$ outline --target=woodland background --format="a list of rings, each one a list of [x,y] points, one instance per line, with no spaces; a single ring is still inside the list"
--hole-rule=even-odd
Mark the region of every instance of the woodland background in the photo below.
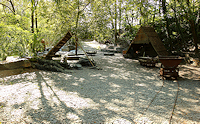
[[[168,51],[170,52],[174,51],[181,52],[193,52],[195,57],[200,57],[198,47],[198,43],[200,43],[200,0],[0,0],[0,60],[4,60],[7,56],[16,55],[21,57],[34,55],[43,48],[41,42],[43,38],[47,46],[51,46],[60,40],[66,32],[70,30],[74,34],[81,40],[95,40],[101,43],[106,41],[110,41],[115,44],[119,43],[126,43],[134,39],[134,37],[140,26],[153,26],[159,35]],[[75,40],[74,36],[71,40]]]

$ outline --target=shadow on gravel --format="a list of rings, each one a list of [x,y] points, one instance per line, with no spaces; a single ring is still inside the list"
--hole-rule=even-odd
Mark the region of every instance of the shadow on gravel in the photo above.
[[[60,99],[54,91],[52,87],[44,80],[43,75],[38,72],[37,72],[35,73],[37,77],[36,77],[41,97],[40,98],[41,104],[39,110],[35,111],[35,109],[32,109],[28,110],[28,113],[25,113],[29,116],[35,121],[33,122],[40,123],[48,123],[46,122],[55,123],[61,123],[62,120],[58,120],[56,117],[58,116],[54,109],[56,108],[52,107],[51,101],[47,99],[45,94],[44,91],[44,87],[51,91],[48,92],[52,92],[52,97],[56,97],[59,103],[60,103],[59,105],[66,111],[64,112],[69,112],[69,111],[73,112],[74,111],[73,109],[66,106],[64,102],[60,100]],[[68,121],[67,119],[64,120]]]
[[[199,123],[200,121],[200,115],[198,114],[200,111],[200,82],[196,80],[186,79],[181,78],[179,82],[180,86],[179,96],[177,101],[177,105],[175,110],[174,117],[175,122],[177,122],[188,123],[186,120],[189,120],[193,122],[189,122],[190,123],[195,122]]]
[[[162,85],[162,80],[160,80],[158,68],[147,68],[140,66],[137,61],[115,57],[104,57],[98,60],[102,65],[103,70],[94,70],[86,68],[82,70],[78,70],[71,74],[58,73],[52,72],[37,71],[34,73],[25,74],[18,77],[6,79],[5,82],[13,82],[12,86],[18,83],[31,82],[37,86],[37,93],[39,93],[39,100],[35,98],[24,102],[23,105],[19,104],[14,104],[15,109],[18,109],[20,105],[29,107],[25,115],[30,118],[32,118],[25,122],[37,123],[134,123],[140,116],[149,104],[152,99],[159,90]],[[180,81],[180,87],[179,96],[176,109],[174,114],[173,121],[176,122],[192,121],[199,122],[198,118],[199,114],[193,115],[198,112],[200,103],[199,99],[200,95],[199,92],[200,86],[198,81],[182,79]],[[171,81],[166,81],[166,82],[158,97],[149,109],[144,115],[147,116],[149,120],[157,122],[161,119],[161,121],[165,121],[169,120],[177,88],[177,84]],[[34,105],[34,101],[39,102],[36,108],[27,106],[28,102]],[[30,95],[34,96],[35,91]]]

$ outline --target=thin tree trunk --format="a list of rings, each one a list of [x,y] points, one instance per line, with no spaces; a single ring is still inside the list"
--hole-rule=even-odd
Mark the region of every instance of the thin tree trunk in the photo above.
[[[195,48],[195,55],[198,57],[200,57],[200,56],[198,48],[198,38],[195,26],[195,20],[194,20],[190,18],[189,21],[191,28],[192,35],[193,37],[193,41]],[[190,1],[188,0],[187,1],[188,8],[191,8],[190,7]],[[189,15],[192,15],[192,11],[189,9]]]
[[[173,46],[171,42],[171,36],[170,38],[171,32],[169,28],[169,23],[167,15],[166,2],[166,0],[162,0],[162,7],[164,16],[166,23],[166,29],[167,39],[170,44],[170,51],[172,51],[172,46]]]
[[[140,17],[139,24],[142,25],[142,19]],[[139,8],[139,12],[141,12],[141,8]]]
[[[34,11],[32,9],[32,15],[31,16],[32,20],[32,24],[31,29],[32,29],[32,33],[34,33]]]
[[[1,5],[7,7],[15,16],[15,12],[8,6],[2,3],[0,3]]]
[[[38,34],[38,27],[37,14],[37,9],[35,7],[35,25],[36,31]]]
[[[31,18],[32,22],[32,26],[31,27],[32,33],[34,33],[34,0],[31,1],[32,5],[32,9],[31,7],[32,11]]]
[[[176,1],[174,1],[174,7],[172,8],[174,12],[174,14],[176,26],[181,38],[181,40],[184,41],[184,36],[182,31],[181,28],[179,20],[180,17],[177,17],[176,5]],[[179,48],[182,48],[182,46],[179,46]],[[184,43],[185,42],[183,42],[183,43]],[[185,46],[185,45],[184,44],[184,46]]]
[[[198,57],[200,57],[198,47],[198,38],[197,33],[195,28],[195,24],[194,20],[189,20],[191,28],[193,38],[193,42],[195,47],[195,55]]]
[[[117,42],[117,0],[115,0],[115,39],[114,44],[118,43]]]
[[[16,13],[13,2],[11,1],[13,0],[9,0],[10,3],[12,7],[13,13],[16,14],[15,11]]]
[[[122,16],[122,8],[121,10],[122,6],[122,0],[120,0],[119,11],[119,30],[121,30],[121,24],[122,18],[121,20]]]
[[[78,30],[77,32],[78,28],[77,30],[78,26],[78,24],[80,12],[79,0],[78,1],[78,6],[77,10],[78,8],[77,12],[76,23],[76,27],[75,40],[75,47],[76,45],[75,50],[75,55],[77,55],[77,50],[78,42],[77,44],[78,40],[77,36]]]

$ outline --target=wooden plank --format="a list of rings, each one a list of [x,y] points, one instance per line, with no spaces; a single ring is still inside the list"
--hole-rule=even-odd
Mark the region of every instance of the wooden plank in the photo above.
[[[0,78],[13,75],[21,74],[24,70],[23,68],[16,68],[18,69],[4,70],[0,70]]]
[[[155,32],[155,31],[153,27],[144,27],[142,25],[140,29],[144,31],[145,32]]]
[[[71,32],[69,30],[66,34],[54,47],[47,53],[46,58],[47,59],[53,59],[51,58],[56,55],[54,54],[59,51],[59,50],[72,36]]]
[[[3,64],[0,64],[0,70],[9,70],[13,69],[24,68],[31,67],[31,62],[29,60],[25,59],[26,60],[20,60],[12,62],[8,62]]]
[[[150,41],[153,47],[159,56],[160,55],[167,56],[168,54],[168,53],[165,47],[164,46],[164,45],[160,39],[159,37],[149,37],[149,41]]]
[[[146,32],[146,35],[149,37],[159,37],[157,33],[155,32]]]
[[[135,37],[133,44],[143,44],[148,43],[148,36],[146,34],[145,29],[144,31],[142,27],[141,27]]]

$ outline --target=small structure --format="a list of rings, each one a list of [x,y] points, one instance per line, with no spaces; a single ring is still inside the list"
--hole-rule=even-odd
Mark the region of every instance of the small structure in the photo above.
[[[137,58],[143,56],[147,56],[154,57],[158,55],[166,56],[169,54],[164,46],[164,45],[160,39],[158,35],[155,31],[153,27],[145,27],[141,26],[139,30],[134,39],[129,46],[129,47],[126,52],[125,51],[124,57],[133,58]]]
[[[56,52],[58,52],[61,47],[72,37],[72,35],[70,31],[68,31],[62,39],[48,52],[46,56],[46,59],[52,59],[52,57],[54,57]]]
[[[182,62],[183,58],[182,58],[178,56],[159,56],[159,59],[162,64],[161,68],[160,69],[160,76],[168,78],[173,78],[177,79],[177,77],[179,77],[178,71],[179,73],[179,68],[176,67]]]

